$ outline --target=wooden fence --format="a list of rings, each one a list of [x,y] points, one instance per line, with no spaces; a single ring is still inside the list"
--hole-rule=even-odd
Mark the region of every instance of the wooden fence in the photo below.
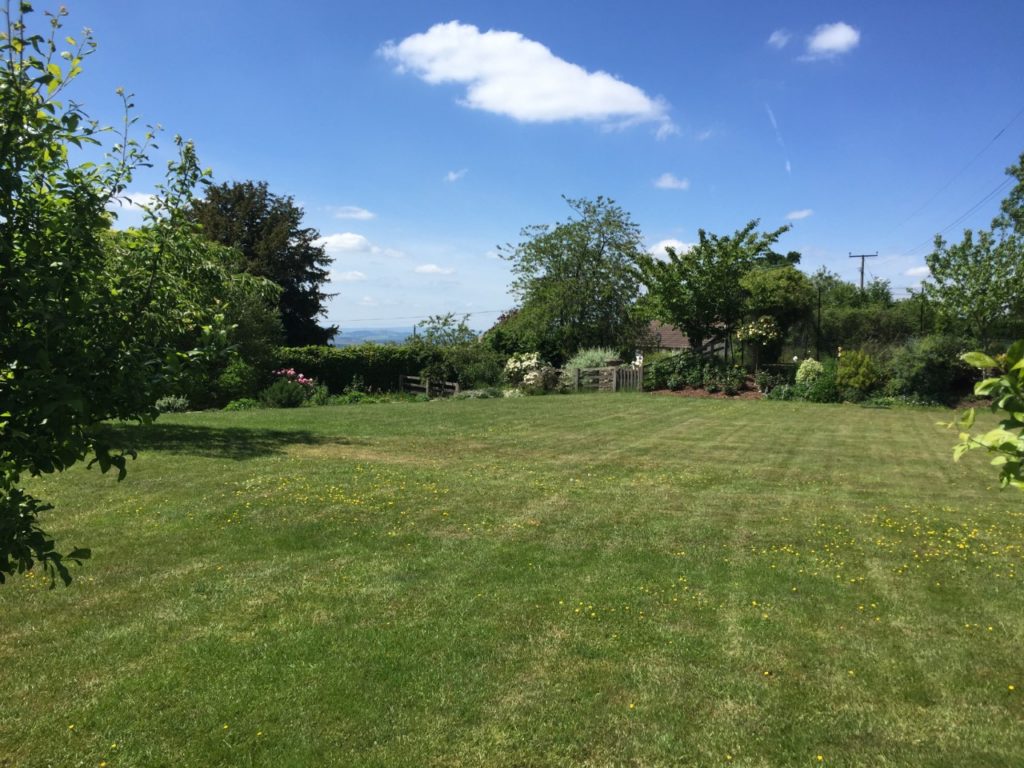
[[[622,368],[606,367],[604,368],[574,369],[573,382],[574,391],[594,390],[607,392],[628,391],[643,391],[643,367],[620,367]]]
[[[460,385],[455,382],[443,382],[431,381],[418,376],[402,375],[399,379],[398,386],[400,392],[424,393],[428,396],[450,396],[460,392]]]

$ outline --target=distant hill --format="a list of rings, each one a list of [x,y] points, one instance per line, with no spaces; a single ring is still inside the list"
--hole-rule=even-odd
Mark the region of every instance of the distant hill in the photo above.
[[[411,328],[358,328],[344,330],[336,336],[332,342],[332,346],[342,347],[360,344],[365,342],[388,343],[402,343],[411,333]]]

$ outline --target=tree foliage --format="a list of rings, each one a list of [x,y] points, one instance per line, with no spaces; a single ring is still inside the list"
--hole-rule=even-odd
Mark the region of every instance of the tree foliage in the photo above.
[[[1024,312],[1024,294],[1020,287],[1024,277],[1024,153],[1018,164],[1007,169],[1007,174],[1019,181],[1001,203],[999,215],[993,220],[991,229],[978,231],[977,236],[970,230],[966,230],[960,244],[949,244],[936,234],[934,250],[926,259],[932,276],[923,286],[926,295],[937,302],[941,319],[954,328],[964,328],[984,344],[1004,332],[1017,332]]]
[[[626,211],[607,198],[599,197],[593,200],[564,198],[577,216],[553,226],[535,225],[522,230],[523,243],[499,248],[500,255],[512,263],[514,278],[511,289],[520,299],[520,308],[505,330],[532,341],[534,349],[553,362],[559,363],[584,347],[609,346],[623,350],[633,347],[643,325],[634,309],[641,289],[635,267],[644,252],[640,230]]]
[[[1024,251],[1018,238],[1006,232],[980,231],[976,236],[968,229],[960,243],[948,244],[938,235],[935,240],[935,249],[926,259],[931,272],[930,280],[923,285],[926,296],[937,304],[940,317],[953,328],[963,329],[984,343],[992,339],[1010,315],[1012,308],[1020,306],[1020,284],[1024,277]]]
[[[982,449],[993,455],[992,464],[998,467],[1001,487],[1014,486],[1024,491],[1024,338],[1011,345],[1005,354],[994,358],[977,351],[963,355],[964,361],[976,368],[998,375],[985,378],[975,385],[975,395],[991,398],[991,410],[1002,417],[997,427],[977,436],[971,433],[975,418],[974,408],[967,411],[959,418],[960,440],[954,449],[954,460],[958,460],[970,450]]]
[[[74,103],[58,101],[94,46],[87,35],[82,43],[58,36],[64,11],[48,15],[49,34],[32,34],[28,25],[31,6],[22,2],[17,13],[7,10],[5,35],[0,42],[0,337],[0,580],[41,563],[51,576],[71,581],[65,560],[80,561],[89,551],[78,549],[62,556],[39,526],[39,515],[51,507],[23,490],[22,477],[60,471],[90,456],[104,472],[114,467],[123,478],[129,453],[105,444],[99,424],[106,419],[153,419],[155,402],[194,361],[222,350],[227,336],[219,303],[219,253],[184,225],[182,209],[202,175],[191,145],[179,141],[180,158],[169,165],[168,181],[147,213],[147,226],[133,232],[113,233],[107,205],[126,188],[134,168],[145,162],[145,147],[127,137],[133,118],[126,117],[119,143],[111,147],[104,163],[73,162],[75,148],[99,144],[105,132]],[[126,116],[132,106],[125,95]]]
[[[279,305],[287,346],[327,344],[337,332],[337,326],[323,327],[316,320],[326,315],[324,303],[330,296],[323,289],[329,274],[327,268],[331,262],[323,246],[316,243],[320,236],[316,229],[302,226],[303,211],[290,196],[280,196],[270,192],[265,182],[244,181],[207,186],[204,198],[193,202],[193,215],[207,237],[215,242],[235,248],[241,253],[243,269],[251,274],[266,278],[281,287]]]
[[[741,281],[759,259],[766,259],[771,252],[771,246],[790,228],[786,226],[770,232],[757,232],[758,220],[754,220],[730,236],[720,236],[699,230],[699,243],[684,251],[668,248],[666,261],[645,252],[638,260],[641,274],[656,315],[663,321],[676,325],[687,334],[692,349],[699,354],[727,338],[744,313],[746,293]]]
[[[740,285],[746,293],[746,307],[748,315],[754,317],[765,315],[772,317],[778,325],[780,331],[783,335],[796,323],[807,318],[813,303],[813,287],[806,275],[790,264],[779,266],[753,269],[741,278]]]

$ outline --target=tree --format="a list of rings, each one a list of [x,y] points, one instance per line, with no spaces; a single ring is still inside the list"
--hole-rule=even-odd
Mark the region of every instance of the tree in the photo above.
[[[237,248],[242,255],[242,268],[251,274],[266,278],[281,287],[279,305],[287,346],[326,345],[338,331],[337,326],[321,327],[316,319],[326,315],[324,302],[333,296],[322,291],[331,261],[323,246],[315,244],[320,236],[316,229],[301,227],[303,213],[290,196],[279,196],[270,192],[265,182],[244,181],[207,186],[204,198],[193,202],[193,216],[211,241]]]
[[[17,13],[5,10],[6,36],[0,39],[0,444],[0,578],[41,565],[52,576],[70,582],[66,561],[81,562],[89,550],[76,549],[63,556],[39,525],[39,515],[51,507],[25,491],[21,478],[61,471],[90,456],[103,472],[115,467],[123,478],[130,451],[116,451],[104,441],[100,423],[108,419],[148,420],[156,417],[154,403],[194,361],[224,349],[226,334],[219,299],[219,253],[186,226],[182,210],[202,176],[191,145],[179,141],[179,159],[169,164],[168,179],[147,215],[147,226],[129,233],[113,234],[107,204],[125,189],[134,168],[145,161],[145,147],[128,138],[131,102],[124,95],[126,116],[120,138],[105,162],[73,164],[71,152],[75,147],[98,144],[103,131],[73,101],[57,101],[95,46],[87,34],[81,45],[66,37],[70,50],[59,51],[62,10],[49,16],[49,35],[32,34],[28,28],[29,5],[22,2]]]
[[[1006,174],[1016,179],[1017,183],[1001,203],[1000,213],[993,222],[993,229],[1011,230],[1019,237],[1024,237],[1024,153],[1022,153],[1016,164],[1006,169]]]
[[[925,259],[932,275],[922,286],[926,296],[936,303],[940,318],[953,327],[964,329],[984,345],[994,338],[1005,321],[1011,319],[1011,309],[1020,304],[1020,281],[1024,279],[1024,250],[1019,239],[1006,231],[980,231],[976,239],[972,230],[965,230],[962,242],[948,245],[940,235],[935,237],[935,250]]]
[[[553,226],[537,225],[524,228],[520,234],[525,240],[518,245],[499,247],[500,256],[511,262],[515,278],[510,288],[522,302],[514,320],[517,335],[535,340],[536,348],[552,363],[561,363],[582,347],[605,346],[626,350],[633,346],[641,331],[642,322],[634,310],[640,287],[635,265],[644,252],[639,228],[625,211],[609,199],[599,197],[594,200],[564,198],[577,216]]]
[[[795,323],[808,318],[814,299],[813,287],[808,277],[790,263],[786,265],[753,269],[741,278],[740,284],[746,293],[746,312],[752,317],[767,315],[774,318],[783,337]]]
[[[759,221],[755,219],[730,236],[719,236],[700,230],[698,243],[684,252],[667,247],[667,261],[644,253],[639,260],[640,271],[656,315],[662,320],[676,325],[687,334],[692,349],[701,355],[716,343],[725,340],[744,312],[746,293],[740,281],[759,259],[766,259],[771,252],[771,247],[790,227],[785,226],[771,232],[761,233],[756,231]]]
[[[1020,315],[1024,314],[1024,305],[1020,284],[1024,277],[1024,153],[1018,164],[1007,169],[1006,174],[1017,179],[1018,183],[1001,203],[1000,212],[993,220],[991,229],[978,231],[976,239],[972,230],[965,230],[962,242],[948,245],[939,234],[935,236],[934,251],[925,259],[932,275],[922,287],[926,296],[938,302],[939,318],[951,325],[967,329],[973,337],[986,344],[1001,332],[1020,330]]]

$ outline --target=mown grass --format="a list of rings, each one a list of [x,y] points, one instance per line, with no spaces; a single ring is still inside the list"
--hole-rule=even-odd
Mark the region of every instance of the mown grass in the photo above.
[[[48,591],[40,576],[16,579],[0,589],[0,676],[6,696],[0,711],[0,766],[428,766],[657,765],[1024,766],[1024,497],[993,489],[995,473],[980,460],[950,463],[953,434],[934,427],[946,412],[685,399],[623,394],[182,415],[122,434],[143,451],[123,483],[82,468],[32,485],[58,506],[46,523],[64,546],[89,545],[95,552],[71,588]]]

